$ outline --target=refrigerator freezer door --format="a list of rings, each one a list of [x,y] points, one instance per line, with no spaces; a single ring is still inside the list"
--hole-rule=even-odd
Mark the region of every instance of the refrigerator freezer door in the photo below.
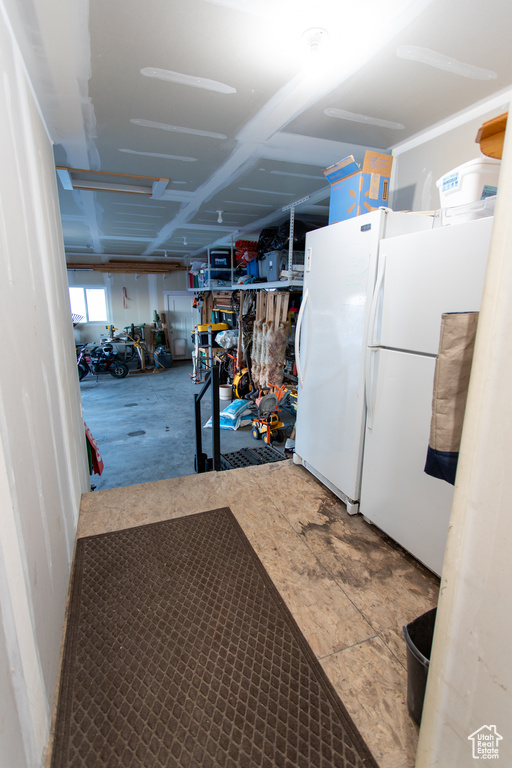
[[[364,385],[364,357],[369,301],[375,277],[378,241],[382,234],[383,213],[377,212],[308,233],[306,241],[307,264],[301,318],[300,344],[296,350],[300,363],[298,409],[296,425],[296,460],[303,463],[345,501],[358,501],[359,495],[365,416]]]
[[[375,349],[369,351],[371,358],[372,386],[367,398],[371,401],[372,419],[366,427],[360,512],[435,573],[441,575],[454,487],[445,482],[426,475],[424,469],[429,439],[435,358],[389,350]]]
[[[369,338],[370,345],[418,352],[422,354],[437,354],[440,334],[441,314],[448,312],[479,311],[482,295],[493,220],[492,217],[453,226],[448,226],[382,241],[380,248],[380,267],[384,267],[383,281],[374,326]]]

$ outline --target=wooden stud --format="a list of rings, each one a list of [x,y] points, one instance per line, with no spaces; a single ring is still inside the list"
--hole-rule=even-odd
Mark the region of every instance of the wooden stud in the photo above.
[[[166,345],[167,349],[171,350],[169,333],[166,318],[166,313],[161,311],[160,315],[163,328]]]

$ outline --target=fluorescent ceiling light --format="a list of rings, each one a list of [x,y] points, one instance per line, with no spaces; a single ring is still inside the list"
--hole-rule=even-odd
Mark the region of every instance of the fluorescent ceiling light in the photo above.
[[[403,124],[361,114],[353,113],[345,110],[333,108],[328,108],[323,111],[326,116],[374,126],[392,129],[395,130],[402,130],[406,127]]]
[[[56,171],[65,190],[73,190],[80,189],[94,191],[109,191],[147,195],[151,195],[155,198],[161,197],[167,186],[169,179],[154,177],[129,174],[123,174],[87,169],[76,169],[57,166]],[[90,176],[98,176],[99,174],[103,177],[118,178],[145,179],[153,182],[152,186],[135,185],[113,182],[106,182],[92,180]],[[87,178],[79,178],[80,175],[85,175]],[[73,179],[73,174],[78,177]]]
[[[187,134],[224,140],[227,138],[226,135],[202,130],[184,127],[170,125],[143,119],[131,119],[130,123],[143,127],[154,128],[167,131]]]
[[[197,162],[197,158],[182,156],[177,156],[168,154],[139,151],[122,148],[117,150],[120,152],[144,156],[161,158],[185,162]]]
[[[459,61],[453,58],[429,49],[418,46],[410,45],[402,45],[397,49],[396,53],[399,58],[419,62],[469,79],[482,80],[488,80],[497,78],[496,72]]]
[[[81,189],[95,191],[105,191],[122,192],[136,194],[152,195],[152,191],[150,187],[148,187],[137,185],[123,185],[106,182],[100,182],[84,180],[73,180],[73,189]]]
[[[236,89],[223,83],[210,79],[188,75],[168,70],[151,67],[141,68],[141,74],[147,77],[158,79],[179,84],[227,94],[231,94],[236,93]]]

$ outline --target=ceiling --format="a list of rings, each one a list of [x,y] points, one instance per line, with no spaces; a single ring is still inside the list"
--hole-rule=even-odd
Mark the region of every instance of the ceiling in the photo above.
[[[143,260],[193,258],[208,247],[241,239],[257,239],[261,228],[285,221],[290,204],[307,197],[296,209],[296,217],[327,221],[329,189],[321,170],[351,153],[361,162],[366,147],[385,151],[447,117],[512,84],[510,45],[512,5],[509,0],[357,0],[129,0],[21,0],[17,7],[24,54],[54,146],[56,166],[102,173],[59,171],[58,187],[66,254],[69,262],[107,261],[110,257]]]

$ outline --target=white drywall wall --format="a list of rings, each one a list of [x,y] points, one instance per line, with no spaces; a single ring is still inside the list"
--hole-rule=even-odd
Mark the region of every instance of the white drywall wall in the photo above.
[[[166,304],[164,291],[177,291],[186,289],[187,271],[172,272],[165,276],[158,274],[132,274],[106,273],[68,270],[69,286],[103,287],[107,288],[107,300],[109,308],[111,323],[120,330],[130,325],[149,325],[153,322],[155,309],[159,314],[165,311]],[[76,343],[98,342],[100,335],[105,333],[105,323],[77,324],[74,330]]]
[[[52,148],[33,95],[4,7],[0,2],[0,148],[1,154],[0,195],[0,326],[2,333],[2,362],[0,368],[0,682],[1,688],[0,765],[12,768],[35,768],[43,764],[52,713],[71,560],[81,493],[88,490],[89,482],[68,293]]]
[[[489,264],[480,319],[443,574],[432,656],[421,728],[416,768],[464,768],[474,764],[472,735],[483,726],[494,726],[502,739],[498,744],[500,764],[512,765],[512,666],[510,662],[510,639],[512,635],[512,601],[509,593],[512,580],[512,538],[510,461],[512,454],[512,419],[510,414],[511,342],[512,314],[510,300],[512,285],[512,132],[509,131],[501,170]],[[451,169],[473,158],[483,157],[475,140],[478,129],[483,122],[508,110],[509,104],[498,96],[489,109],[480,107],[466,119],[462,116],[414,144],[400,148],[395,155],[395,190],[392,207],[420,210],[439,208],[439,198],[435,181]]]
[[[512,670],[510,649],[512,633],[512,601],[510,589],[512,582],[512,480],[510,471],[512,451],[512,421],[510,403],[510,382],[512,374],[512,304],[512,131],[508,131],[502,164],[487,274],[479,321],[442,582],[416,768],[452,767],[463,768],[474,764],[472,735],[483,727],[487,736],[496,731],[502,739],[491,746],[499,752],[477,759],[491,759],[502,765],[512,765]]]
[[[484,157],[480,150],[479,144],[475,141],[478,130],[483,122],[507,111],[510,94],[509,89],[503,94],[475,107],[464,114],[456,116],[426,133],[393,149],[394,161],[392,185],[392,210],[407,210],[420,211],[437,210],[440,206],[439,192],[436,186],[436,181],[449,171],[471,160]]]

